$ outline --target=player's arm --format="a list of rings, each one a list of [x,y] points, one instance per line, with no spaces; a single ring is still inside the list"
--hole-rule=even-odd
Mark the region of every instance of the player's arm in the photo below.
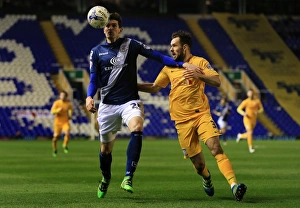
[[[160,72],[154,82],[155,83],[137,83],[138,89],[140,91],[150,93],[156,93],[161,89],[166,87],[170,82],[170,81],[166,72],[166,67],[164,67]]]
[[[221,116],[221,113],[214,110],[213,113],[217,116]]]
[[[72,118],[73,110],[72,104],[70,104],[70,106],[68,110],[68,115],[70,120]]]
[[[54,115],[58,113],[62,110],[62,108],[57,106],[56,101],[51,108],[50,112],[52,112],[50,113]]]
[[[205,74],[204,70],[198,69],[194,70],[190,69],[186,69],[183,74],[183,75],[186,79],[191,78],[199,79],[209,85],[215,87],[220,87],[221,83],[220,79],[218,74],[214,74],[210,75],[211,74]]]
[[[150,93],[157,93],[161,88],[162,90],[162,88],[154,83],[137,83],[138,89],[138,91]]]
[[[218,106],[213,110],[213,114],[214,114],[218,116],[222,115],[221,114],[218,110]]]
[[[260,100],[259,102],[259,108],[258,113],[260,113],[264,112],[264,108]]]
[[[188,63],[181,62],[177,62],[172,58],[169,56],[164,55],[152,49],[148,46],[140,42],[133,40],[134,43],[137,48],[139,48],[139,54],[140,54],[146,57],[161,63],[166,66],[175,67],[182,67],[193,70],[198,69],[200,69],[196,66]]]
[[[237,112],[241,115],[243,116],[247,116],[246,112],[242,109],[244,109],[246,104],[244,100],[237,108]]]
[[[96,108],[94,106],[94,102],[93,97],[94,97],[96,93],[98,88],[97,81],[97,66],[96,61],[97,57],[94,52],[95,51],[91,50],[90,55],[90,81],[88,86],[86,102],[86,107],[89,112],[94,113],[96,112]]]
[[[96,108],[94,106],[94,100],[93,98],[97,91],[97,84],[96,80],[97,78],[96,73],[91,73],[90,76],[90,82],[88,86],[87,96],[86,101],[86,107],[89,112],[94,113],[96,112]]]

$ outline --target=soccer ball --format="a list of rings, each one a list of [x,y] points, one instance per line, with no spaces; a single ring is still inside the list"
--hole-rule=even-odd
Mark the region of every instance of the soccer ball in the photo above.
[[[107,9],[105,7],[101,6],[95,6],[91,8],[88,13],[87,16],[88,23],[93,27],[97,29],[103,28],[107,25],[109,17],[109,13]]]

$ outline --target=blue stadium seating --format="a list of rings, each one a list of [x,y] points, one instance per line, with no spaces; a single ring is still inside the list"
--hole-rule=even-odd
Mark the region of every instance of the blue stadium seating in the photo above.
[[[50,109],[54,100],[58,98],[58,92],[52,81],[50,74],[54,74],[58,72],[59,66],[52,52],[35,15],[6,15],[1,17],[0,64],[1,68],[0,73],[0,125],[1,123],[0,137],[5,136],[13,137],[34,138],[37,136],[44,136],[51,137],[53,134],[52,128],[53,118],[50,113]],[[75,110],[72,124],[73,128],[72,133],[84,132],[87,136],[89,130],[89,126],[86,115],[80,107],[79,103],[74,101]]]
[[[51,79],[50,74],[57,73],[60,67],[51,51],[37,19],[34,15],[11,16],[7,15],[0,17],[0,21],[6,19],[8,23],[1,26],[8,29],[0,31],[0,67],[0,78],[1,84],[4,88],[0,92],[1,101],[0,106],[0,136],[6,136],[15,137],[20,135],[28,139],[38,136],[52,136],[52,123],[53,119],[49,113],[52,103],[58,97],[58,92]],[[85,17],[52,16],[52,21],[75,67],[88,70],[88,56],[91,48],[104,40],[103,31],[95,29],[86,24]],[[169,54],[169,46],[172,32],[179,30],[190,30],[184,21],[178,18],[157,18],[144,18],[124,17],[124,36],[134,38],[148,44],[154,49],[165,54]],[[173,122],[170,118],[168,108],[168,99],[169,87],[155,95],[141,94],[141,98],[144,100],[146,113],[144,134],[148,136],[159,136],[173,138],[177,137]],[[219,24],[213,19],[200,19],[199,23],[225,60],[231,68],[244,70],[260,89],[265,89],[264,84],[251,69]],[[300,135],[299,127],[280,106],[271,94],[266,94],[263,100],[267,115],[288,135]],[[74,108],[74,115],[72,121],[72,137],[79,136],[88,136],[90,129],[89,122],[79,102],[75,98],[73,102]],[[160,63],[138,57],[138,77],[141,82],[153,82],[162,67]],[[227,134],[234,137],[238,133],[244,131],[242,118],[236,111],[236,103],[230,103],[233,110],[229,119],[230,128]],[[213,110],[220,100],[219,89],[207,86],[206,91]],[[202,56],[210,60],[200,44],[193,36],[194,44],[192,51],[194,55]],[[268,134],[267,130],[258,122],[254,134],[258,136]],[[29,55],[22,61],[14,63],[21,55],[13,50],[20,50]],[[36,84],[31,80],[35,77],[41,81]],[[120,135],[127,135],[128,131],[123,130]],[[30,97],[31,93],[37,96]],[[37,84],[42,87],[37,89]]]
[[[235,46],[230,38],[220,25],[216,19],[199,19],[198,23],[199,23],[212,42],[213,44],[229,66],[235,70],[241,70],[245,71],[258,88],[264,92],[268,91],[262,81],[258,77],[248,64],[244,59],[241,54]],[[285,119],[281,119],[273,110],[278,106],[280,106],[272,94],[268,93],[265,93],[262,100],[266,113],[273,121],[284,133],[286,135],[300,135],[300,129],[297,123],[288,115],[284,109],[280,109],[281,114],[284,115]],[[267,131],[259,122],[255,130],[258,133],[262,135],[267,135]],[[285,125],[288,123],[290,125]]]

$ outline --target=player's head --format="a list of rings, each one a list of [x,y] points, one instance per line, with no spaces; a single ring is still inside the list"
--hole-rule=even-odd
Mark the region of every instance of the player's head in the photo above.
[[[249,89],[247,92],[247,97],[252,99],[254,97],[254,93],[253,89]]]
[[[172,54],[173,59],[176,61],[187,61],[186,58],[189,58],[186,56],[190,55],[190,51],[192,46],[192,38],[190,33],[185,31],[180,30],[175,32],[171,35],[172,39],[170,45],[170,50]]]
[[[60,93],[59,98],[64,101],[67,99],[68,95],[69,94],[65,91],[63,89]]]
[[[227,101],[226,97],[222,97],[220,100],[220,104],[223,105],[225,105]]]
[[[106,37],[108,43],[110,43],[114,42],[119,38],[122,31],[123,31],[122,24],[122,18],[119,13],[115,12],[114,13],[110,13],[108,24],[106,25],[104,29],[104,33]]]

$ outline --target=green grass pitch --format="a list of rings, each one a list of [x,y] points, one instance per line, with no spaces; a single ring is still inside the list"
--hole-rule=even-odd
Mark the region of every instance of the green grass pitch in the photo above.
[[[300,141],[254,141],[256,152],[251,155],[248,151],[246,141],[237,142],[231,140],[223,148],[233,165],[238,181],[246,184],[248,189],[243,201],[239,202],[234,201],[230,188],[225,179],[218,169],[215,159],[211,156],[206,147],[202,145],[208,167],[212,173],[212,177],[215,188],[215,196],[207,197],[202,188],[201,179],[194,170],[190,161],[184,159],[177,140],[144,140],[141,157],[133,183],[135,193],[131,194],[120,190],[120,185],[125,172],[126,151],[128,140],[117,138],[113,152],[112,179],[106,198],[98,199],[96,192],[100,176],[98,155],[99,147],[99,141],[71,140],[69,146],[69,154],[64,154],[61,147],[56,158],[52,157],[51,141],[28,141],[20,140],[0,141],[0,207],[38,207],[87,208],[91,207],[120,208],[146,207],[165,208],[199,207],[203,208],[240,207],[300,207]],[[63,142],[59,141],[59,148]]]

